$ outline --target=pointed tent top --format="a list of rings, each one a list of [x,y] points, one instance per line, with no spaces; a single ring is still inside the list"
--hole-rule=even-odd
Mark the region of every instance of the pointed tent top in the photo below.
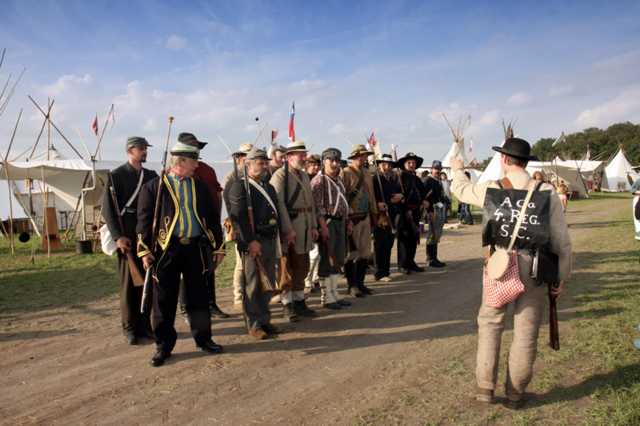
[[[460,157],[466,165],[468,162],[465,154],[464,139],[464,133],[470,125],[471,119],[471,115],[460,117],[455,128],[451,124],[443,112],[443,117],[453,136],[453,142],[449,151],[442,160],[443,167],[449,167],[451,158]]]

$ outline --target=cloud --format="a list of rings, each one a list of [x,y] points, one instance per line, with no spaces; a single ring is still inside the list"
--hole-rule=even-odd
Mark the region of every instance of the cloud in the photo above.
[[[528,105],[531,102],[532,98],[528,93],[524,92],[517,92],[510,96],[507,101],[507,105],[516,107]]]
[[[84,74],[83,76],[79,76],[74,74],[67,74],[69,75],[64,75],[59,78],[53,83],[49,85],[42,87],[42,91],[46,94],[50,96],[55,97],[61,94],[71,88],[79,86],[87,86],[93,82],[93,77],[89,74]]]
[[[626,121],[631,121],[635,122],[640,121],[640,86],[635,86],[625,90],[616,97],[599,105],[581,112],[577,117],[576,122],[579,126],[586,127],[606,127],[617,122]]]
[[[499,120],[500,116],[500,111],[498,110],[490,110],[481,115],[479,119],[477,121],[478,124],[484,126],[492,126],[497,124]]]
[[[550,97],[559,97],[569,95],[575,92],[575,88],[572,84],[568,84],[568,85],[559,86],[555,86],[550,88],[548,93]]]
[[[187,45],[187,39],[178,35],[174,34],[171,34],[167,39],[165,45],[166,48],[170,50],[180,50],[184,49]]]

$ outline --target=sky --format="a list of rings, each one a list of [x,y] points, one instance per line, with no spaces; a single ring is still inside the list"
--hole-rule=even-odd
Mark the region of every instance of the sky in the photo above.
[[[7,49],[0,82],[27,69],[5,113],[0,118],[0,151],[4,157],[19,109],[25,109],[9,159],[33,146],[43,118],[27,98],[29,94],[41,105],[54,98],[53,121],[82,154],[95,151],[97,141],[89,126],[97,113],[101,128],[110,105],[115,104],[115,124],[105,133],[102,158],[124,161],[124,143],[129,135],[145,136],[153,145],[149,160],[158,162],[166,136],[168,116],[175,116],[173,135],[186,130],[211,143],[201,153],[207,162],[229,158],[220,138],[233,147],[245,141],[266,145],[272,128],[280,131],[279,143],[287,144],[287,121],[292,100],[296,105],[296,135],[316,152],[333,145],[348,153],[352,144],[365,142],[365,137],[374,130],[384,152],[396,144],[400,155],[412,150],[429,161],[443,157],[453,141],[442,114],[455,121],[470,114],[472,122],[464,137],[473,140],[473,156],[482,161],[503,138],[501,121],[515,121],[516,134],[530,142],[594,126],[605,127],[620,121],[640,122],[640,1],[605,2],[365,1],[282,2],[278,1],[57,1],[3,0],[0,18],[0,49]],[[76,156],[56,134],[52,141],[66,158]]]

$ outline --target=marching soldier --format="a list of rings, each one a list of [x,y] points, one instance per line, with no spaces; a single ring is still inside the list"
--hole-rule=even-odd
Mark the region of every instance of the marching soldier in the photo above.
[[[213,208],[220,217],[222,205],[222,188],[217,178],[215,170],[205,162],[198,160],[198,166],[194,173],[194,178],[203,182],[206,186],[210,194],[213,201]],[[211,293],[210,308],[212,316],[219,318],[227,318],[230,316],[221,310],[217,304],[216,299],[215,274],[211,273]],[[200,141],[191,133],[180,133],[178,137],[178,141],[195,147],[202,150],[208,143]],[[184,286],[181,286],[180,296],[182,307],[182,312],[185,312],[184,305]]]
[[[229,201],[228,212],[234,226],[235,239],[242,262],[243,278],[243,310],[246,324],[249,334],[260,341],[276,334],[277,330],[271,323],[270,318],[269,303],[272,296],[271,286],[275,281],[275,266],[277,259],[281,253],[279,233],[279,217],[275,190],[268,181],[263,179],[263,174],[267,166],[268,158],[265,151],[254,148],[248,153],[245,163],[247,175],[238,180],[234,180],[227,195]],[[253,224],[249,223],[248,206],[252,205],[253,217]],[[249,186],[250,204],[247,198],[247,183]]]
[[[286,237],[286,247],[283,253],[286,263],[286,271],[281,271],[281,275],[286,272],[291,278],[291,283],[278,282],[282,290],[281,299],[284,309],[284,314],[290,322],[297,322],[300,316],[309,317],[317,316],[306,304],[304,292],[304,281],[309,271],[309,254],[318,236],[315,207],[308,175],[304,171],[304,167],[307,151],[303,141],[294,141],[288,144],[284,166],[274,173],[270,181],[277,193],[283,233]]]
[[[398,160],[398,166],[401,170],[400,177],[400,184],[402,188],[404,199],[404,209],[399,224],[400,230],[398,234],[398,264],[405,274],[409,274],[413,272],[424,272],[424,268],[418,266],[415,261],[416,250],[420,240],[420,232],[419,228],[420,214],[424,199],[426,194],[422,183],[416,172],[423,162],[422,158],[411,152],[409,152],[402,158]]]
[[[209,307],[210,293],[210,276],[213,272],[213,262],[220,264],[223,258],[223,238],[219,216],[213,207],[213,202],[205,185],[192,177],[198,164],[199,149],[178,141],[171,151],[169,171],[161,183],[159,178],[153,179],[142,187],[138,208],[138,254],[147,270],[155,263],[155,277],[157,281],[153,293],[153,313],[152,318],[157,350],[151,360],[151,366],[161,366],[170,355],[176,343],[177,335],[174,326],[181,274],[185,282],[186,298],[186,308],[190,321],[191,332],[196,344],[202,351],[214,354],[222,352],[222,347],[213,342],[211,335],[211,323]],[[152,222],[155,214],[156,194],[159,194],[157,218],[159,226],[157,241],[158,250],[153,252]]]
[[[343,179],[348,202],[350,207],[349,218],[353,230],[349,238],[349,254],[344,267],[350,294],[357,297],[362,297],[373,292],[364,283],[369,259],[371,255],[371,217],[377,217],[377,208],[373,188],[372,176],[366,168],[367,157],[373,153],[366,149],[364,145],[360,144],[354,146],[349,157],[351,164],[343,170]]]
[[[391,281],[390,274],[390,258],[399,222],[399,215],[401,214],[403,197],[397,174],[392,171],[396,164],[392,159],[391,155],[387,154],[383,154],[381,158],[375,161],[378,168],[378,170],[373,183],[379,212],[377,225],[374,229],[374,250],[376,258],[376,268],[375,279],[383,282],[387,282]]]
[[[136,345],[140,337],[152,338],[150,319],[141,315],[140,310],[142,294],[142,285],[134,286],[129,263],[141,277],[143,273],[143,264],[136,255],[136,248],[132,245],[136,237],[137,210],[138,196],[143,185],[157,176],[155,171],[143,168],[142,164],[146,162],[147,148],[151,146],[144,137],[129,137],[126,142],[126,149],[128,161],[111,172],[109,185],[103,196],[102,207],[102,214],[109,230],[118,248],[118,271],[121,283],[120,290],[120,303],[122,327],[129,345]]]
[[[506,177],[498,181],[473,184],[464,174],[463,161],[458,158],[452,159],[451,164],[453,176],[452,191],[460,201],[484,207],[485,211],[483,227],[483,244],[486,254],[496,247],[508,248],[518,217],[523,219],[513,247],[517,254],[517,265],[524,290],[514,301],[513,341],[510,349],[505,387],[508,405],[519,409],[524,403],[524,393],[532,377],[534,361],[536,357],[538,332],[543,316],[547,285],[539,285],[534,276],[541,276],[544,269],[543,263],[534,262],[541,250],[548,250],[558,256],[557,275],[559,286],[551,291],[552,296],[558,296],[564,291],[564,282],[569,276],[571,268],[571,243],[560,200],[550,184],[536,183],[525,170],[527,163],[532,159],[529,142],[518,138],[508,138],[501,147],[492,147],[501,154],[501,165]],[[483,298],[478,317],[478,343],[476,373],[477,387],[476,400],[492,404],[497,380],[501,341],[508,304],[499,307],[487,304],[487,293],[483,291]],[[528,191],[532,191],[530,201],[522,212],[522,206]]]
[[[346,234],[352,230],[348,224],[348,216],[349,208],[345,193],[345,189],[340,176],[340,166],[341,152],[335,148],[328,148],[322,154],[323,168],[311,181],[312,192],[315,203],[320,232],[318,241],[319,253],[319,269],[318,273],[320,280],[322,306],[335,310],[352,304],[339,298],[337,288],[346,252]]]
[[[428,225],[427,243],[426,248],[427,260],[430,267],[440,268],[447,265],[438,259],[438,244],[442,235],[446,213],[446,211],[444,191],[440,177],[440,173],[442,169],[442,163],[437,160],[433,161],[430,175],[425,178],[423,183],[426,194],[425,199],[425,214]]]
[[[243,168],[246,157],[253,147],[252,143],[242,143],[239,147],[237,151],[232,154],[232,159],[236,164],[235,168],[224,178],[224,185],[223,198],[226,206],[230,205],[227,195],[233,181],[242,177],[243,175]],[[234,309],[238,310],[242,310],[242,290],[241,286],[243,273],[241,257],[239,252],[235,249],[235,264],[233,276],[233,293]]]
[[[309,293],[315,291],[319,281],[318,270],[319,262],[320,260],[318,243],[315,243],[313,248],[309,254],[310,256],[310,265],[309,272],[305,280],[305,291]],[[320,155],[314,154],[307,157],[305,164],[305,170],[311,182],[319,172],[321,165],[321,160]]]

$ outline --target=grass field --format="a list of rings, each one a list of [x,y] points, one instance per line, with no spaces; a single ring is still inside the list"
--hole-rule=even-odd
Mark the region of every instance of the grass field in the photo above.
[[[41,240],[36,237],[25,244],[16,242],[16,256],[11,256],[7,238],[0,239],[0,312],[4,313],[51,308],[87,303],[107,297],[116,297],[119,290],[119,282],[116,271],[117,261],[115,255],[111,257],[105,255],[101,252],[89,255],[79,255],[75,253],[74,241],[65,244],[64,249],[52,253],[51,258],[47,258],[47,254],[41,250]],[[235,258],[232,242],[228,246],[228,255],[216,272],[217,286],[222,288],[230,285]]]

